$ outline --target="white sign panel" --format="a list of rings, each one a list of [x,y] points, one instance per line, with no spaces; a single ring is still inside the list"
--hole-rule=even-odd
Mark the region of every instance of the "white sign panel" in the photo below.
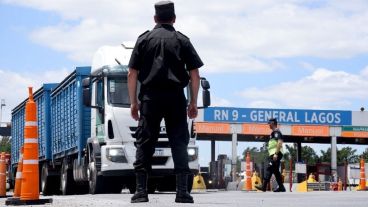
[[[241,163],[241,171],[245,171],[246,169],[246,163],[247,162],[243,161]],[[252,173],[253,171],[253,162],[250,162],[250,169]]]
[[[302,163],[296,163],[295,166],[295,172],[297,173],[306,174],[307,172],[306,168],[306,164]]]

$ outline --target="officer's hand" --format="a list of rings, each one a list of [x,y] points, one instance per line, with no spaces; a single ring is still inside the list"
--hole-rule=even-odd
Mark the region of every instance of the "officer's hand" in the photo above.
[[[273,160],[276,161],[277,161],[278,155],[276,154],[273,155]]]
[[[197,117],[198,111],[197,105],[193,103],[190,103],[188,107],[188,117],[191,119],[193,119]]]
[[[139,104],[131,104],[131,115],[134,120],[138,121],[139,119],[139,112],[138,114],[139,108]]]

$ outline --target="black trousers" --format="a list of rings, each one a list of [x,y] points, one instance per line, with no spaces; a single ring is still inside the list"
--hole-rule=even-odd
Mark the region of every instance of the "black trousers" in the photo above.
[[[277,182],[280,188],[281,186],[283,187],[282,179],[280,171],[279,172],[280,162],[281,160],[283,155],[280,151],[278,154],[278,158],[275,162],[273,159],[273,155],[268,157],[268,164],[266,165],[266,169],[264,179],[264,180],[267,184],[270,180],[273,173],[274,174]]]
[[[155,146],[157,142],[161,128],[160,124],[163,118],[165,120],[166,130],[168,137],[174,163],[174,173],[184,173],[189,174],[190,170],[188,164],[188,157],[187,148],[189,141],[189,134],[187,120],[187,105],[184,93],[182,91],[178,93],[156,93],[145,96],[141,96],[140,117],[136,134],[136,140],[135,145],[137,149],[136,154],[136,160],[134,164],[135,171],[143,171],[150,172],[152,168],[152,157],[155,151]]]

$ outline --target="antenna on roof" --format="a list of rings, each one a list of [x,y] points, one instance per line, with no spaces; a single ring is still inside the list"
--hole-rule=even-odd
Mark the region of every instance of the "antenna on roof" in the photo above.
[[[116,57],[115,60],[119,65],[122,65],[118,59]]]

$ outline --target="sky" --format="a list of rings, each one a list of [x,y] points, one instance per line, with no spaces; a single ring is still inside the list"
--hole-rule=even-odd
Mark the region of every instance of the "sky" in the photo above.
[[[337,0],[234,0],[230,1],[214,0],[181,0],[175,1],[175,10],[177,17],[175,28],[188,36],[205,64],[200,70],[201,75],[207,78],[211,84],[212,106],[252,107],[259,108],[357,110],[363,107],[368,108],[368,13],[368,1],[364,0],[341,1]],[[42,83],[59,82],[77,66],[87,66],[91,64],[94,52],[103,45],[117,45],[125,41],[134,41],[143,32],[154,27],[153,17],[155,1],[147,0],[119,0],[0,0],[0,98],[5,99],[6,105],[3,109],[2,121],[10,121],[11,109],[27,96],[26,86],[32,85],[36,90]],[[209,160],[209,142],[199,142],[201,162],[204,166]],[[217,144],[217,152],[231,154],[230,142]],[[254,145],[250,143],[239,143],[238,148],[239,153],[247,146]],[[329,147],[324,145],[317,148],[322,149]]]

